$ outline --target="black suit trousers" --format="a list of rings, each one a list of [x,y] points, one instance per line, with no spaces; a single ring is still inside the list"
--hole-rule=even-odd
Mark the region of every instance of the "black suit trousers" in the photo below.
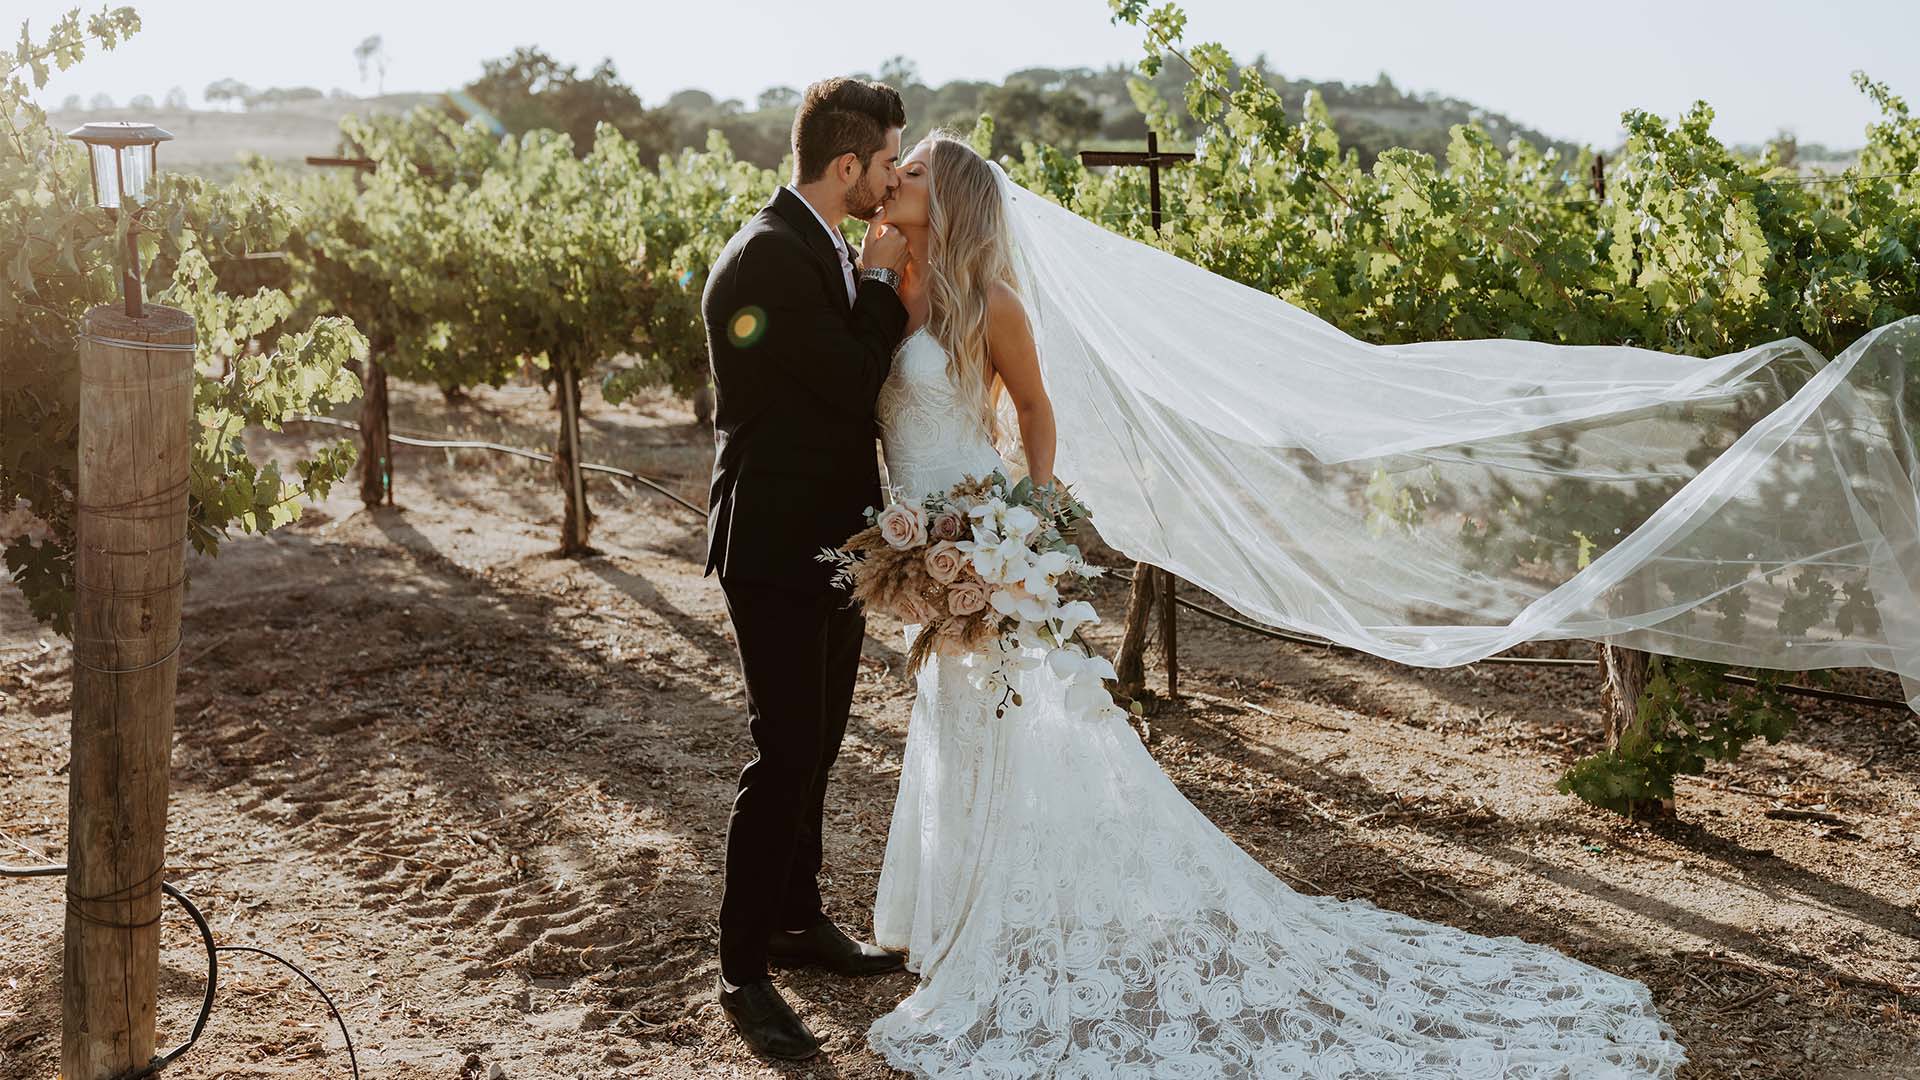
[[[721,582],[745,674],[748,723],[757,756],[743,768],[728,824],[724,889],[719,921],[721,970],[727,981],[739,985],[767,976],[767,939],[776,930],[803,929],[824,917],[819,881],[823,858],[822,823],[828,774],[840,750],[855,686],[865,625],[863,613],[837,588],[723,578]]]

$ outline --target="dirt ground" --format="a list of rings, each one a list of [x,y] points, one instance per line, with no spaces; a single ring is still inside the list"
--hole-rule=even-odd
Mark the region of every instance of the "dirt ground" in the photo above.
[[[293,957],[340,1000],[368,1079],[885,1077],[863,1030],[912,988],[908,974],[858,981],[802,973],[780,981],[828,1050],[811,1064],[777,1070],[752,1058],[711,1002],[724,821],[738,768],[749,758],[739,675],[718,587],[700,576],[704,523],[653,494],[593,478],[598,558],[555,559],[559,497],[543,466],[481,451],[400,450],[394,510],[363,511],[348,484],[277,535],[232,541],[217,559],[193,561],[175,734],[169,876],[203,908],[221,942],[262,945]],[[1558,771],[1600,738],[1594,670],[1490,665],[1434,672],[1258,638],[1187,612],[1179,626],[1185,699],[1151,717],[1149,746],[1185,793],[1248,850],[1299,890],[1353,897],[1491,935],[1515,934],[1647,983],[1691,1054],[1688,1078],[1920,1078],[1920,726],[1906,713],[1812,704],[1788,740],[1681,784],[1677,823],[1638,826],[1552,791]],[[68,646],[30,623],[16,593],[0,588],[0,861],[31,862],[63,854],[70,668]],[[867,929],[911,701],[898,628],[876,621],[828,806],[828,903],[841,923]],[[229,956],[205,1038],[168,1077],[348,1077],[348,1060],[320,1002],[288,973],[255,956]],[[58,1067],[60,885],[36,880],[0,882],[0,1080],[51,1077]],[[701,503],[710,440],[678,403],[655,400],[589,413],[586,457],[669,479]],[[554,424],[543,393],[514,385],[449,408],[436,393],[395,385],[395,426],[546,446]],[[168,915],[163,960],[162,1043],[180,1040],[197,1006],[205,963],[186,919]],[[1117,581],[1097,595],[1110,648],[1125,598]],[[305,426],[257,444],[282,451],[332,434]],[[1893,697],[1893,678],[1850,672],[1845,687]]]

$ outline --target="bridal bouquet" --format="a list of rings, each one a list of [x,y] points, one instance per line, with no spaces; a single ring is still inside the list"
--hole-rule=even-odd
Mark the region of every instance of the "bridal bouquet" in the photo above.
[[[914,502],[895,496],[883,508],[867,510],[869,526],[837,549],[823,549],[817,558],[836,567],[834,581],[870,610],[883,612],[920,627],[907,655],[908,669],[915,670],[933,654],[981,657],[968,671],[976,687],[999,696],[998,714],[1021,701],[1012,687],[1012,673],[1045,663],[1070,683],[1068,707],[1076,711],[1117,710],[1101,682],[1116,677],[1110,662],[1090,651],[1078,631],[1099,618],[1087,601],[1063,599],[1062,589],[1101,574],[1065,536],[1069,528],[1090,515],[1065,487],[1033,485],[1029,477],[1012,486],[998,470],[983,479],[970,479]]]

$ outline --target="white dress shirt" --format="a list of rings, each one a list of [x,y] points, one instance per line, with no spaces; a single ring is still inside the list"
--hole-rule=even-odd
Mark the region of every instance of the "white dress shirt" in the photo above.
[[[827,233],[840,258],[841,268],[850,304],[854,302],[857,296],[856,284],[848,246],[838,229],[832,227],[811,203],[807,201],[792,184],[783,185],[798,198],[809,210]]]

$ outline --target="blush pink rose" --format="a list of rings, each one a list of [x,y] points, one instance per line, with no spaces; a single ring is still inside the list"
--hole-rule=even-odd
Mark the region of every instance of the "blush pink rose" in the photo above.
[[[952,542],[942,541],[929,548],[924,557],[924,565],[930,577],[943,585],[952,583],[958,578],[967,561],[966,555]]]
[[[951,586],[947,591],[948,611],[956,617],[966,617],[983,611],[988,605],[988,590],[984,584],[976,581],[961,581]]]
[[[920,509],[903,503],[896,503],[889,506],[878,518],[876,522],[886,543],[896,550],[905,550],[925,543],[927,538],[925,517]]]
[[[948,512],[934,516],[929,526],[929,535],[936,541],[956,541],[962,536],[962,520],[960,515]]]
[[[874,523],[879,529],[879,537],[898,553],[927,543],[927,518],[916,505],[897,502],[883,510]]]

